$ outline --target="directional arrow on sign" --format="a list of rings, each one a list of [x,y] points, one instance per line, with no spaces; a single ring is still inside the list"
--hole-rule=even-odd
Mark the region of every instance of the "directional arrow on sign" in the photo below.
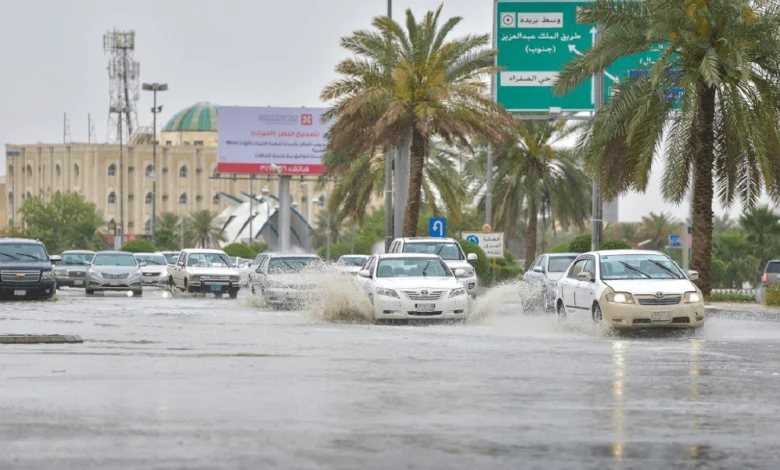
[[[575,45],[571,44],[569,46],[568,44],[569,51],[574,53],[580,56],[584,56],[585,54],[578,50],[577,50]],[[620,83],[620,81],[618,78],[606,71],[603,71],[604,75],[608,77],[614,82],[616,83]]]

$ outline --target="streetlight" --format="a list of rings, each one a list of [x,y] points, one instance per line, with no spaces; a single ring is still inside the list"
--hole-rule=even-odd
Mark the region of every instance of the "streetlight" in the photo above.
[[[124,172],[123,149],[122,117],[122,116],[129,111],[129,108],[124,106],[110,106],[110,113],[114,113],[118,114],[118,124],[119,152],[120,161],[119,170],[120,192],[120,209],[119,217],[120,221],[119,226],[119,245],[123,245],[124,235]]]
[[[269,198],[270,192],[270,188],[266,184],[261,190],[266,207],[267,218],[266,221],[266,242],[270,248],[270,202]]]
[[[153,184],[152,193],[152,212],[150,228],[151,232],[152,243],[156,243],[156,165],[157,161],[156,156],[157,143],[156,132],[156,115],[163,110],[162,105],[158,107],[156,97],[158,91],[162,92],[168,90],[168,85],[164,83],[143,83],[141,88],[145,91],[153,91],[153,106],[151,110],[153,114],[153,165],[152,180]]]

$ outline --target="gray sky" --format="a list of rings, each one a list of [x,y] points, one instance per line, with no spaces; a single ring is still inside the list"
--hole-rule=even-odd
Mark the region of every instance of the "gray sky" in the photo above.
[[[297,0],[293,1],[247,0],[125,0],[0,0],[0,18],[5,19],[0,30],[2,81],[0,88],[0,144],[14,143],[61,142],[63,113],[67,111],[73,141],[86,142],[88,134],[87,114],[91,112],[99,142],[106,139],[108,100],[107,58],[102,47],[102,34],[111,29],[136,30],[136,60],[140,61],[142,81],[168,82],[170,91],[157,96],[164,109],[160,116],[163,122],[178,110],[201,100],[223,105],[264,106],[320,106],[319,93],[326,83],[335,78],[334,65],[347,54],[338,47],[339,38],[356,30],[370,27],[372,17],[386,14],[386,0]],[[457,34],[487,33],[492,29],[490,0],[448,0],[444,2],[444,16],[464,16]],[[650,211],[668,211],[682,218],[688,209],[665,204],[659,195],[657,178],[652,179],[648,194],[626,196],[620,203],[620,220],[635,221]],[[394,1],[393,8],[397,20],[411,6],[418,17],[443,2],[439,0]],[[151,94],[142,92],[138,115],[140,126],[151,125]]]

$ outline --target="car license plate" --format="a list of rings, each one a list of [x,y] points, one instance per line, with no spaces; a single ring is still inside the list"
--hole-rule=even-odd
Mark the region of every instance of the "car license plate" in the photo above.
[[[415,306],[418,312],[431,312],[435,311],[435,304],[416,304]]]
[[[14,295],[17,296],[26,296],[26,290],[14,290]]]
[[[75,280],[77,281],[74,281],[74,286],[79,286],[83,285],[83,281],[79,280]]]
[[[222,290],[222,286],[220,285],[211,285],[210,288],[211,291],[219,292]]]
[[[672,320],[672,313],[670,312],[653,312],[651,315],[651,320],[654,322],[668,322]]]
[[[118,286],[120,285],[119,281],[110,281],[110,285],[113,286]]]

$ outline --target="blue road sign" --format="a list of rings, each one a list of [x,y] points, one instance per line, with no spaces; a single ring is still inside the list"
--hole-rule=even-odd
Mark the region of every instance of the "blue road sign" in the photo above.
[[[475,235],[469,235],[468,237],[467,235],[466,241],[467,241],[474,244],[479,245],[479,237],[478,237]]]
[[[674,248],[681,248],[682,244],[681,239],[681,235],[679,234],[670,234],[669,237],[669,247]]]
[[[429,218],[429,236],[434,237],[442,238],[446,237],[446,218]]]

